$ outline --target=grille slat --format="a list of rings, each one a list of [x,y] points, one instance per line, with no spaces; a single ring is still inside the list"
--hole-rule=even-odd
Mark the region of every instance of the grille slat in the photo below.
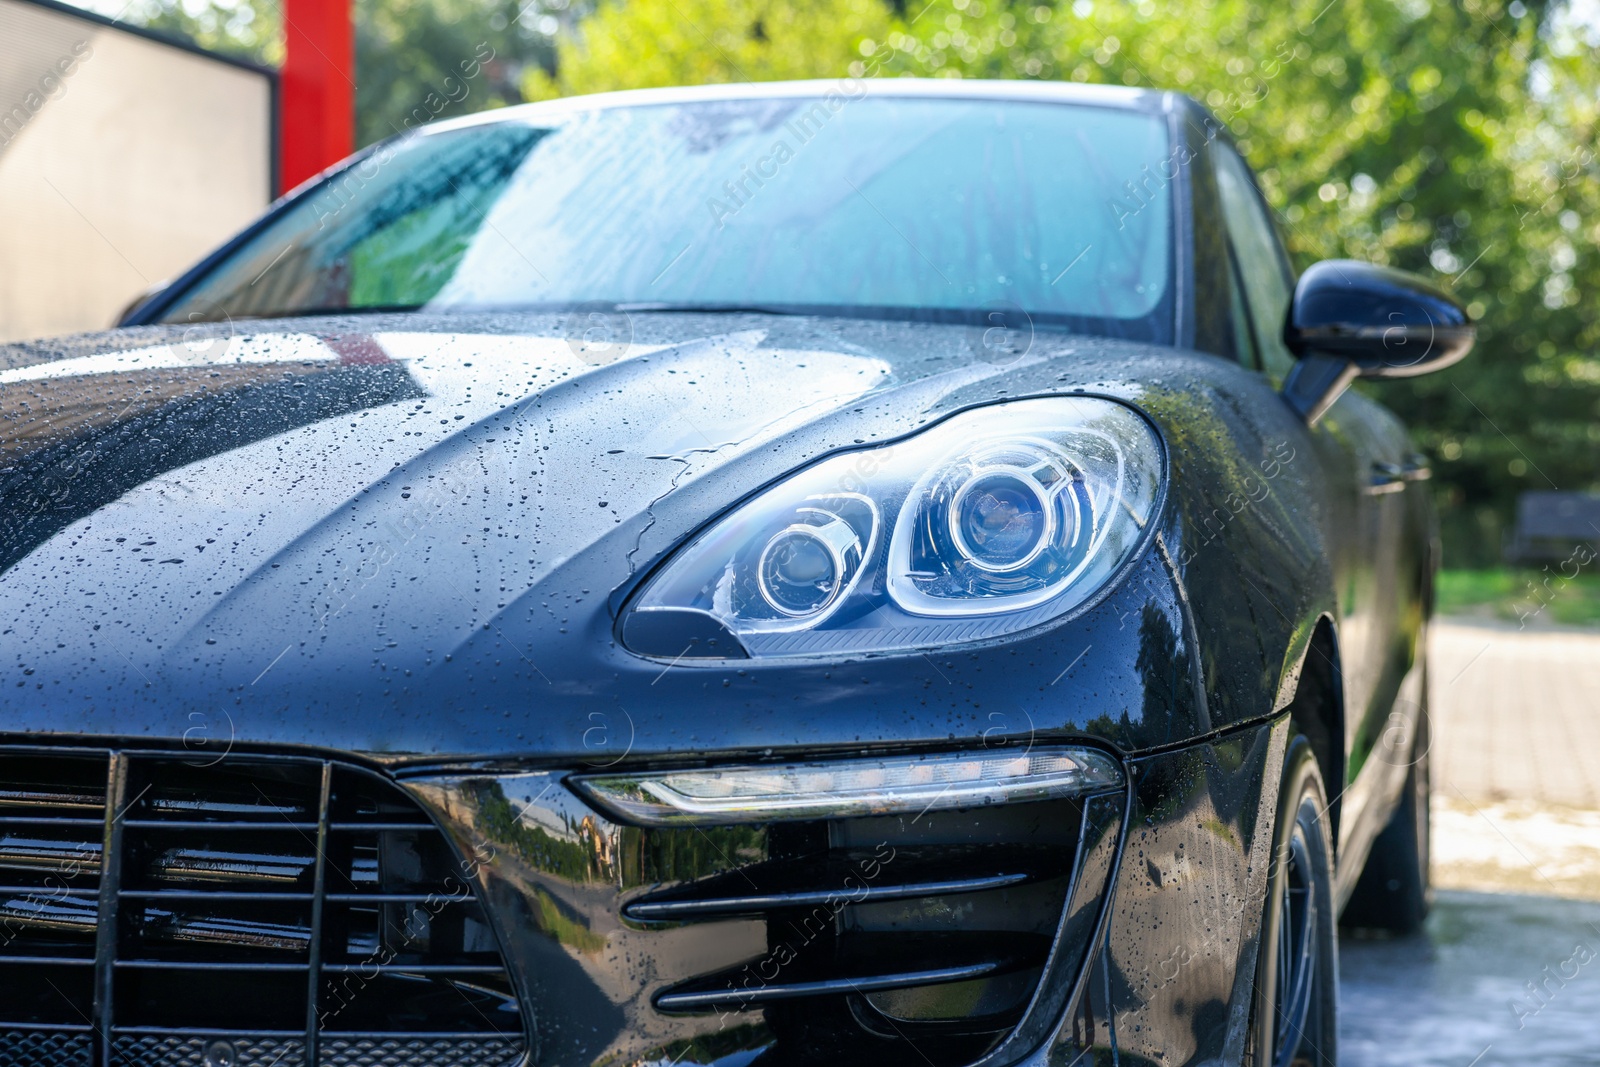
[[[522,1017],[492,931],[448,841],[405,794],[376,775],[331,760],[235,755],[206,767],[156,752],[85,754],[60,750],[0,750],[0,914],[0,1067],[164,1067],[215,1062],[315,1067],[401,1062],[422,1067],[510,1067],[526,1044]]]
[[[309,947],[306,1005],[306,1058],[308,1063],[315,1064],[318,1060],[318,1002],[321,983],[324,908],[327,874],[327,840],[332,787],[332,765],[324,762],[319,785],[318,820],[313,878],[313,893],[311,923],[313,934]]]
[[[94,934],[97,926],[97,904],[95,900],[82,896],[48,897],[36,890],[33,894],[13,898],[0,902],[0,925],[9,930],[16,929],[42,932]]]
[[[90,1009],[93,1028],[93,1057],[97,1067],[112,1067],[113,1053],[108,1037],[115,1022],[113,1003],[115,976],[112,964],[116,957],[118,905],[117,894],[120,887],[120,868],[115,859],[120,853],[128,778],[128,758],[120,753],[112,753],[109,760],[105,793],[102,856],[96,935],[94,984]]]
[[[145,830],[204,830],[213,831],[246,830],[254,832],[296,832],[300,834],[316,833],[318,823],[290,822],[267,822],[200,820],[130,819],[124,819],[123,823],[130,828]]]
[[[98,876],[100,864],[100,842],[66,838],[55,835],[44,837],[34,834],[8,833],[0,837],[0,870],[36,872],[41,870],[56,872],[73,870],[72,877],[89,875]]]
[[[744,1008],[782,1000],[867,993],[987,978],[1001,971],[1005,965],[998,961],[985,961],[966,965],[955,965],[923,971],[894,972],[882,974],[839,975],[835,977],[804,982],[772,983],[743,992],[737,986],[701,990],[681,989],[658,996],[655,1006],[664,1011],[701,1011],[727,1007]],[[732,982],[740,973],[735,971],[727,976],[727,981]]]
[[[702,1011],[723,1008],[742,1010],[776,1001],[877,992],[977,980],[1039,967],[1049,946],[1044,937],[977,933],[922,933],[912,941],[893,933],[864,934],[817,952],[802,952],[776,970],[776,978],[766,979],[759,961],[677,986],[656,996],[655,1005],[663,1011]]]
[[[1021,885],[1065,874],[1059,850],[1002,849],[992,848],[987,855],[973,856],[971,849],[947,848],[922,851],[905,849],[879,879],[865,882],[858,877],[849,893],[841,891],[859,871],[863,857],[846,854],[771,860],[666,892],[648,894],[625,905],[622,913],[635,920],[684,922],[741,915],[755,915],[827,904],[845,897],[853,904],[978,893]],[[955,874],[964,867],[979,867],[971,874]]]
[[[125,890],[119,894],[121,900],[193,901],[212,901],[217,902],[240,901],[282,902],[312,902],[314,894],[309,892],[238,891],[186,889]]]
[[[113,960],[113,967],[118,970],[129,971],[154,971],[225,972],[301,972],[307,970],[308,964],[297,963],[208,961],[203,963],[167,960]]]

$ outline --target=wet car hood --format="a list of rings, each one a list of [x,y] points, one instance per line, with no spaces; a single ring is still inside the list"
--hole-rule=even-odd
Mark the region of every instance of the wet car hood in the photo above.
[[[1023,394],[1079,388],[1128,397],[1220,373],[1215,357],[1039,331],[996,359],[973,328],[896,322],[658,313],[632,316],[626,348],[558,317],[381,316],[167,330],[149,327],[0,350],[0,709],[5,731],[181,738],[203,729],[263,743],[325,743],[360,751],[497,755],[508,746],[540,750],[548,709],[601,701],[617,671],[664,669],[618,650],[610,632],[628,587],[688,533],[745,494],[829,450],[899,436],[957,408]]]

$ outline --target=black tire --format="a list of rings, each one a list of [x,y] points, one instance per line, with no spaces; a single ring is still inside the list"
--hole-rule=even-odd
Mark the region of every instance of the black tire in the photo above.
[[[1273,858],[1269,875],[1255,987],[1250,1062],[1255,1067],[1335,1067],[1337,1060],[1337,945],[1333,882],[1333,848],[1322,777],[1308,742],[1296,737],[1291,743],[1280,790]]]
[[[1425,709],[1419,716],[1402,797],[1388,824],[1375,841],[1342,919],[1345,926],[1402,936],[1414,933],[1421,927],[1431,907],[1430,850],[1431,824],[1430,808],[1431,776],[1429,764],[1429,720]]]

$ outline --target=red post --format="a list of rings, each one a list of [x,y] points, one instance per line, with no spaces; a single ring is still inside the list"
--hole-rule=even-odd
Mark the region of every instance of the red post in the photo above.
[[[285,192],[349,155],[354,149],[354,43],[352,21],[353,0],[284,0],[285,59],[280,76],[279,151],[279,192]]]

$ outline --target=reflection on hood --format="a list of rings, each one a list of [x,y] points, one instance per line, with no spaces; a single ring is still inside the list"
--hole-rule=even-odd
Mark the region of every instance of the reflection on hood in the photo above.
[[[795,462],[771,444],[892,383],[890,364],[861,344],[790,319],[793,336],[776,342],[765,328],[731,329],[728,317],[677,318],[615,350],[567,340],[559,317],[521,317],[509,332],[416,328],[428,320],[395,315],[362,321],[369,334],[275,324],[201,352],[202,330],[187,344],[106,351],[84,337],[75,351],[0,350],[4,467],[0,477],[0,634],[28,634],[5,663],[36,685],[47,678],[126,692],[103,672],[127,669],[137,687],[170,685],[191,700],[212,684],[249,685],[274,661],[273,684],[344,676],[372,655],[374,635],[405,634],[413,671],[438,663],[432,650],[460,646],[569,561],[600,551],[608,561],[606,583],[615,585],[680,531],[657,527],[655,505],[735,463],[759,461],[762,481]],[[939,328],[891,331],[908,346]]]
[[[358,335],[326,338],[290,337],[284,351],[225,362],[215,358],[230,342],[217,341],[194,353],[179,345],[85,357],[0,371],[0,546],[0,572],[5,570],[62,529],[164,472],[312,423],[426,394],[421,387],[370,338]]]

